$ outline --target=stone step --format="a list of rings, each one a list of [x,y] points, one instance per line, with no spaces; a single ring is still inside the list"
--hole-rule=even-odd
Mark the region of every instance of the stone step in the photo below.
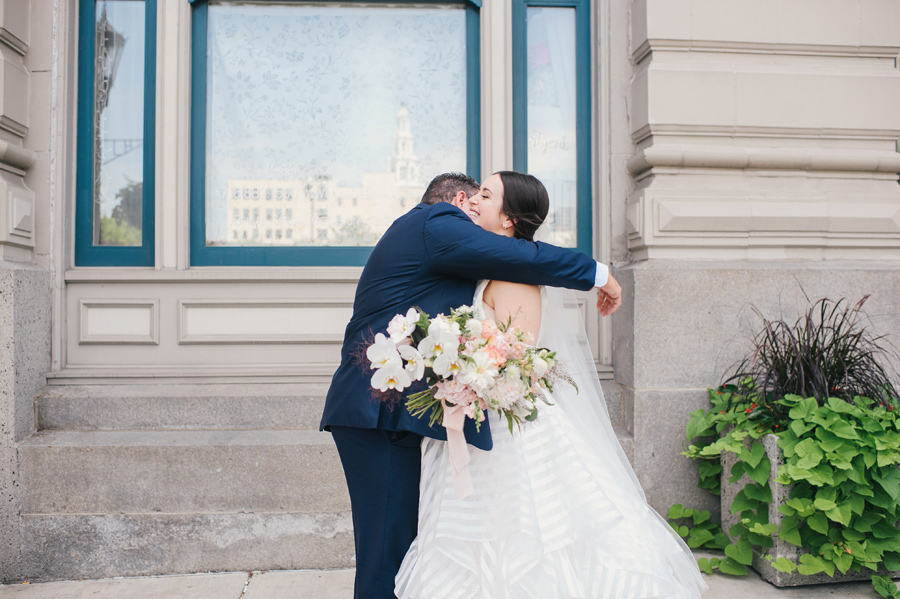
[[[20,445],[20,466],[23,480],[28,481],[22,493],[22,512],[43,514],[74,513],[223,512],[246,511],[285,512],[289,511],[330,512],[349,510],[349,501],[337,451],[329,434],[315,431],[254,430],[250,431],[47,431],[36,433]]]
[[[292,569],[328,569],[352,567],[354,551],[351,513],[286,513],[104,514],[23,514],[20,523],[22,538],[22,578],[34,582],[219,571],[242,571]]]
[[[35,397],[38,430],[181,430],[194,429],[225,430],[318,429],[328,386],[323,384],[212,384],[108,385],[73,385],[47,386]]]
[[[26,554],[23,558],[26,579],[39,580],[198,572],[220,569],[245,570],[280,568],[332,568],[352,566],[353,540],[349,499],[337,451],[329,434],[306,430],[192,431],[42,431],[20,444],[19,459],[23,482],[21,530]]]
[[[181,430],[194,429],[215,430],[318,429],[328,385],[319,383],[287,384],[248,384],[77,385],[53,385],[45,387],[35,398],[38,430]],[[610,418],[614,426],[624,425],[621,387],[612,381],[602,381]]]

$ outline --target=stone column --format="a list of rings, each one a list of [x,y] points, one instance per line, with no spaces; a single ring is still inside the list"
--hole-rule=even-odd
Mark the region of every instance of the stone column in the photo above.
[[[21,545],[19,521],[19,488],[17,444],[34,431],[33,396],[45,383],[45,375],[50,367],[50,277],[48,264],[49,214],[50,61],[52,0],[0,0],[0,583],[21,580]],[[37,23],[32,22],[32,5],[39,5],[41,17]],[[35,52],[30,52],[33,32],[35,36]],[[35,189],[40,189],[37,203]]]
[[[768,317],[782,315],[793,320],[806,303],[804,296],[857,299],[871,292],[868,308],[882,332],[900,331],[900,202],[898,138],[900,134],[900,75],[895,60],[900,50],[900,3],[881,0],[633,0],[632,11],[631,134],[637,150],[626,164],[635,184],[625,211],[629,263],[618,271],[628,302],[614,326],[616,379],[626,389],[626,422],[634,434],[636,467],[652,504],[663,513],[675,501],[715,509],[715,503],[695,488],[696,468],[680,456],[688,412],[706,406],[706,393],[748,349],[749,334],[758,324],[749,307],[757,305]]]

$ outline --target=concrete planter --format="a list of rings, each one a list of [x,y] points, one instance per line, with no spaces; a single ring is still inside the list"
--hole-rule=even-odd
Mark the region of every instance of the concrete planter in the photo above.
[[[868,570],[857,572],[850,571],[846,574],[840,574],[837,570],[834,577],[821,573],[814,575],[802,575],[796,572],[790,574],[779,571],[772,567],[759,551],[754,550],[752,568],[757,571],[764,580],[778,587],[785,587],[849,581],[868,580],[872,572]],[[781,485],[776,482],[778,467],[784,463],[783,455],[777,444],[777,437],[773,434],[768,434],[760,439],[764,446],[766,454],[771,464],[769,481],[772,492],[772,501],[769,505],[769,522],[777,524],[780,530],[783,516],[777,508],[788,500],[792,485]],[[721,501],[722,526],[725,533],[734,541],[729,532],[730,528],[739,521],[740,515],[731,513],[730,508],[734,498],[751,480],[746,474],[734,484],[728,482],[732,466],[737,460],[733,453],[725,453],[721,460],[723,471]],[[773,539],[774,545],[768,552],[775,558],[783,557],[797,563],[801,554],[809,551],[783,541],[775,535]],[[892,578],[900,577],[900,571],[889,573]],[[877,574],[889,574],[883,567]]]

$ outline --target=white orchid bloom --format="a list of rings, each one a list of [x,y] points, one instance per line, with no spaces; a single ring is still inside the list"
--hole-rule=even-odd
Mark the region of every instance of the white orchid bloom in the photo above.
[[[383,392],[393,389],[401,391],[410,386],[411,382],[409,375],[403,367],[399,360],[395,362],[388,362],[373,375],[371,381],[372,387]]]
[[[419,312],[414,308],[410,308],[405,316],[400,314],[395,315],[388,325],[387,331],[392,341],[398,343],[407,338],[415,331],[416,325],[419,319]]]
[[[396,344],[381,333],[377,333],[374,343],[367,348],[366,355],[371,363],[371,368],[375,369],[379,369],[392,362],[395,362],[402,365]]]
[[[434,358],[432,369],[436,375],[447,378],[459,372],[461,368],[457,360],[457,355],[449,353],[444,353]]]
[[[439,331],[433,336],[429,330],[429,335],[421,340],[418,346],[419,351],[426,359],[435,359],[439,356],[446,355],[452,360],[456,360],[458,356],[459,339],[446,331]]]
[[[399,354],[406,362],[405,368],[412,380],[416,381],[421,380],[424,375],[425,361],[421,354],[413,347],[406,345],[399,347]]]

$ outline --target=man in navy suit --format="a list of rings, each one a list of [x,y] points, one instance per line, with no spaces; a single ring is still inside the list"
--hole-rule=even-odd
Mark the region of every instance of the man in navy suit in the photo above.
[[[370,384],[371,371],[363,353],[377,332],[383,332],[392,317],[416,305],[431,316],[471,302],[478,279],[489,279],[585,290],[600,287],[599,311],[605,317],[621,304],[621,290],[605,266],[583,254],[545,244],[504,237],[483,230],[470,219],[468,212],[477,213],[478,184],[465,174],[449,173],[436,177],[425,190],[421,203],[396,220],[376,245],[362,273],[356,292],[353,315],[345,331],[341,362],[328,392],[320,428],[331,431],[340,456],[350,492],[357,565],[354,599],[393,599],[394,579],[417,530],[420,466],[420,443],[423,436],[446,440],[443,426],[429,427],[427,418],[414,419],[401,403],[390,406],[379,401]],[[464,430],[468,444],[488,451],[493,446],[487,420],[478,433],[469,418]],[[408,395],[425,388],[424,380],[405,391]]]

